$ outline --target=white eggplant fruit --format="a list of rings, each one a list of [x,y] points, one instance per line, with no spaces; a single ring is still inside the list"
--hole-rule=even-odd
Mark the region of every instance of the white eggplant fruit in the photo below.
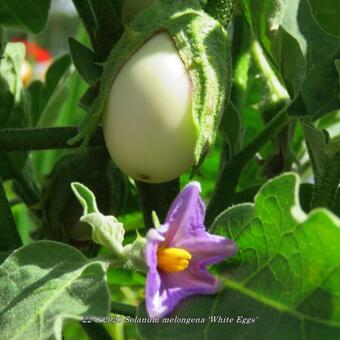
[[[153,183],[160,183],[174,179],[190,168],[198,166],[214,140],[223,109],[225,99],[230,93],[230,65],[228,36],[221,24],[209,16],[201,9],[199,0],[156,0],[153,5],[139,14],[127,28],[124,34],[112,51],[104,66],[103,73],[99,83],[98,95],[89,106],[89,114],[82,126],[80,132],[73,142],[83,139],[87,142],[101,119],[103,127],[105,141],[112,158],[121,170],[135,179]]]
[[[127,62],[119,72],[112,86],[107,103],[103,119],[103,128],[106,144],[111,156],[117,165],[127,174],[135,179],[157,183],[167,181],[176,177],[193,165],[196,140],[196,131],[192,116],[192,102],[190,78],[170,36],[165,32],[157,34],[145,43]]]

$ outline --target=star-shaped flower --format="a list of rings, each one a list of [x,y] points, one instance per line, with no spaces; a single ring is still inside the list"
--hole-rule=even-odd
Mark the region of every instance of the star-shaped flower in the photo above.
[[[210,234],[205,229],[204,223],[205,207],[200,197],[200,183],[192,182],[185,187],[175,200],[170,208],[164,224],[155,229],[151,229],[148,233],[145,254],[148,270],[145,295],[147,312],[150,318],[160,318],[166,316],[173,310],[177,303],[186,297],[198,294],[215,294],[220,288],[220,282],[207,271],[206,266],[217,263],[235,254],[237,250],[236,245],[233,241],[220,236]]]

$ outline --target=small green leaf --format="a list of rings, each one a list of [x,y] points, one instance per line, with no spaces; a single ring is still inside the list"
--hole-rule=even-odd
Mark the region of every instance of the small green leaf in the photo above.
[[[57,115],[62,106],[60,104],[65,96],[67,90],[65,86],[71,75],[70,69],[71,63],[71,59],[69,55],[65,54],[55,60],[48,69],[46,75],[44,84],[40,81],[36,80],[31,83],[28,88],[28,92],[30,96],[30,104],[31,124],[34,126],[38,125],[43,126],[47,126],[51,125],[51,121],[54,122]]]
[[[113,216],[105,216],[100,213],[90,213],[92,214],[84,215],[81,219],[81,221],[90,224],[92,228],[92,240],[96,243],[105,247],[113,252],[116,256],[121,256],[123,250],[124,230],[122,223],[119,223],[117,219]]]
[[[22,29],[29,31],[33,33],[38,33],[44,28],[47,21],[48,14],[50,6],[51,0],[24,0],[26,1],[18,0],[2,0],[0,3],[0,24],[11,27]]]
[[[8,43],[5,48],[4,52],[0,60],[0,103],[1,101],[0,110],[0,127],[4,126],[7,123],[16,107],[20,104],[22,97],[22,85],[21,81],[20,74],[21,65],[25,57],[25,46],[21,43]]]
[[[22,245],[21,241],[13,215],[4,189],[0,178],[0,252],[16,249]]]
[[[43,94],[43,107],[45,107],[51,99],[53,95],[56,91],[65,81],[68,75],[68,71],[71,65],[71,59],[69,55],[65,54],[54,61],[47,71]]]
[[[67,245],[49,241],[40,241],[22,248],[12,253],[3,263],[0,267],[0,294],[1,298],[0,315],[0,338],[5,339],[61,339],[62,326],[65,320],[70,319],[80,320],[83,316],[94,316],[103,317],[108,315],[110,311],[110,296],[106,280],[106,272],[103,264],[99,262],[90,262],[77,250]]]
[[[340,330],[340,302],[338,295],[340,288],[340,255],[339,251],[340,235],[340,220],[326,209],[313,210],[308,216],[301,210],[298,199],[299,178],[294,174],[284,174],[278,178],[268,181],[256,195],[254,204],[243,204],[231,207],[220,215],[214,222],[212,229],[215,233],[234,240],[239,248],[236,256],[225,262],[215,266],[214,271],[219,274],[225,287],[224,291],[217,295],[188,298],[178,305],[174,312],[169,316],[174,322],[161,321],[157,324],[138,324],[140,331],[144,339],[175,339],[182,340],[194,337],[201,339],[223,339],[227,333],[230,339],[301,339],[318,340],[324,337],[334,340],[338,338]],[[189,320],[189,318],[200,318],[190,324],[176,323],[175,316],[179,320]],[[144,305],[139,308],[138,317],[146,317]],[[223,321],[227,317],[234,319],[230,323]],[[218,321],[218,316],[222,317],[222,321]]]
[[[42,107],[42,100],[44,85],[41,81],[37,80],[36,80],[32,82],[31,82],[28,87],[27,89],[30,96],[31,103],[30,107],[31,118],[31,122],[32,126],[36,126],[39,120],[41,114],[43,110]]]
[[[128,260],[125,265],[125,267],[133,270],[137,270],[141,272],[146,273],[147,271],[147,266],[145,260],[145,256],[146,238],[138,236],[136,240],[132,243],[125,246],[123,252],[123,253]]]
[[[93,14],[91,10],[90,5],[88,0],[72,0],[72,1],[85,28],[88,34],[90,39],[93,46],[95,45],[95,37],[96,23],[95,23]]]
[[[83,215],[85,215],[93,213],[97,213],[99,212],[97,207],[96,200],[96,199],[93,193],[85,186],[80,183],[75,182],[71,184],[72,189],[74,193],[83,207]]]
[[[94,60],[95,56],[93,52],[88,48],[84,45],[79,42],[75,39],[71,37],[69,40],[69,46],[72,59],[73,63],[81,77],[90,85],[93,85],[99,78],[102,70],[99,66],[95,64]]]
[[[72,183],[71,187],[74,193],[84,208],[83,215],[80,220],[89,224],[92,228],[92,240],[96,243],[105,247],[112,251],[116,256],[121,257],[123,251],[124,229],[122,224],[113,216],[105,216],[98,211],[94,194],[86,187],[80,183]]]

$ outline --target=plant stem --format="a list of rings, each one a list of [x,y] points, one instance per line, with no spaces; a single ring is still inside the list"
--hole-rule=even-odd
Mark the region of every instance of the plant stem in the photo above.
[[[160,184],[154,184],[136,181],[136,185],[139,193],[140,206],[143,213],[144,221],[146,229],[154,227],[152,216],[152,211],[155,211],[160,221],[163,222],[166,216],[168,210],[172,202],[175,198],[179,192],[180,187],[179,183],[179,179],[175,179],[175,180],[168,182]]]
[[[14,188],[22,200],[26,203],[28,207],[32,207],[40,201],[39,193],[35,185],[31,185],[34,183],[29,183],[23,171],[19,167],[14,160],[9,154],[5,153],[2,156],[8,165],[10,169],[12,177],[14,181]],[[39,213],[35,210],[33,210],[36,215],[40,217]]]
[[[234,194],[242,171],[246,165],[265,144],[270,140],[288,123],[289,119],[286,113],[286,106],[270,121],[265,129],[239,153],[229,162],[225,159],[221,166],[220,174],[215,187],[216,188],[207,208],[206,219],[206,225],[210,226],[216,216],[221,212],[228,207],[232,200]],[[224,148],[222,152],[227,152]]]
[[[18,129],[0,129],[0,151],[24,151],[37,150],[58,149],[62,149],[80,147],[80,142],[73,145],[68,145],[68,140],[77,135],[79,128],[77,127],[52,127],[50,128],[40,128]],[[105,144],[103,136],[102,129],[98,128],[90,140],[88,146],[93,147],[97,147],[104,146]]]
[[[122,303],[116,302],[111,302],[111,312],[117,314],[126,316],[135,317],[137,312],[137,310],[134,306]]]
[[[271,103],[277,102],[283,100],[281,99],[288,100],[289,96],[286,90],[281,83],[268,61],[259,43],[255,40],[254,40],[251,47],[251,51],[252,57],[257,67],[260,71],[262,76],[263,76],[268,87],[270,98],[269,98]]]
[[[1,220],[0,229],[1,229],[0,236],[1,234],[0,243],[0,251],[6,251],[15,249],[21,246],[22,243],[17,228],[7,197],[0,177],[0,222]]]

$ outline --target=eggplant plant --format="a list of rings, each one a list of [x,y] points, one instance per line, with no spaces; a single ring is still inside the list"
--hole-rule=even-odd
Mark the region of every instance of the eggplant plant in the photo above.
[[[149,0],[0,0],[0,339],[186,339],[224,339],[338,339],[340,331],[340,54],[339,8],[332,0],[262,0]]]

